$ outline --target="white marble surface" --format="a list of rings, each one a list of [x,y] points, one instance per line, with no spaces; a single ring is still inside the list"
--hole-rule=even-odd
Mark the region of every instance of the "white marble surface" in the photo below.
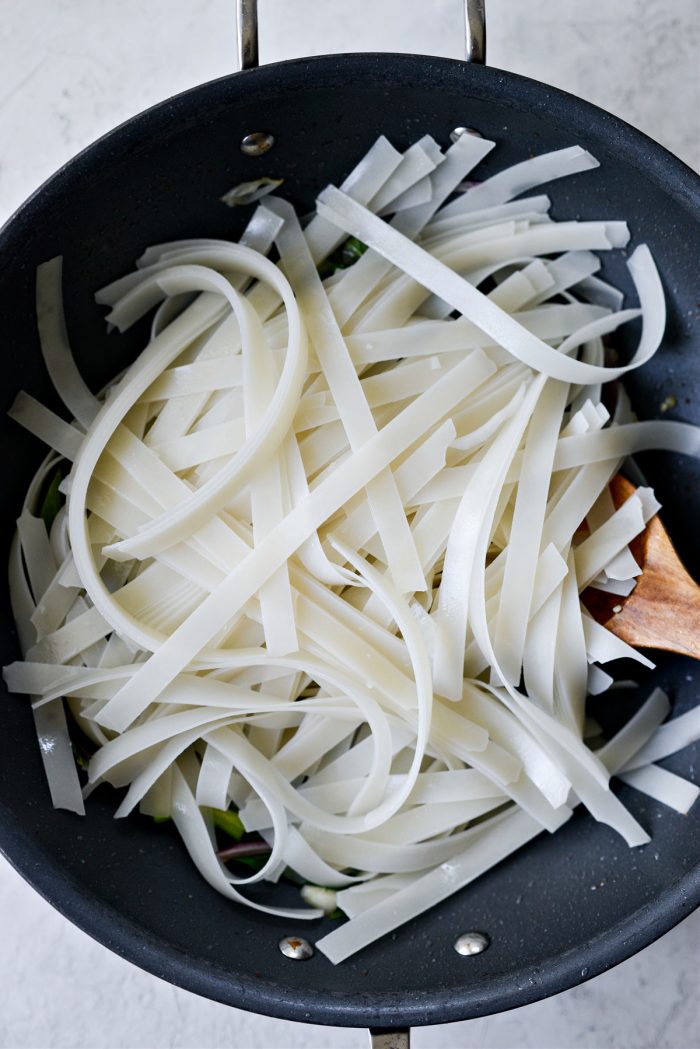
[[[103,132],[148,105],[186,87],[230,71],[234,63],[234,0],[0,0],[0,221],[56,167]],[[168,986],[107,952],[67,923],[27,887],[5,863],[0,863],[0,1048],[5,1049],[178,1047],[256,1049],[267,1047],[357,1047],[367,1044],[363,1032],[288,1024],[228,1009]],[[601,104],[649,133],[697,169],[700,165],[700,2],[694,0],[527,0],[488,0],[490,62],[547,81]],[[700,917],[699,913],[640,955],[599,978],[548,1001],[498,1016],[414,1032],[416,1047],[479,1046],[488,1049],[700,1049]],[[265,62],[306,53],[354,49],[421,51],[458,56],[461,44],[460,0],[352,0],[261,0],[261,55]]]

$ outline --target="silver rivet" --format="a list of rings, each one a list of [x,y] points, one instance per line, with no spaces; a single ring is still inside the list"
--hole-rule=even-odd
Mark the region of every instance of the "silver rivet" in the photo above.
[[[297,960],[305,960],[310,958],[314,955],[314,950],[310,943],[301,937],[289,936],[279,940],[279,948],[283,955],[289,958]]]
[[[479,131],[473,128],[465,127],[457,127],[450,133],[449,137],[452,143],[454,143],[459,139],[466,134],[482,138],[483,136]]]
[[[245,136],[241,141],[240,148],[243,153],[249,156],[260,156],[270,150],[274,143],[274,137],[270,133],[264,132],[253,132]]]
[[[469,932],[459,936],[454,943],[454,948],[457,953],[464,956],[478,954],[486,950],[490,944],[490,940],[488,936],[479,932]]]

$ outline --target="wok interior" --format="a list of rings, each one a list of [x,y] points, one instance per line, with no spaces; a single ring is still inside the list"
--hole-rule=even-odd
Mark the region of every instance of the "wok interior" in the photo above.
[[[684,169],[618,122],[560,93],[498,71],[409,56],[345,56],[268,67],[196,89],[125,126],[72,163],[17,215],[0,240],[5,372],[0,427],[3,451],[5,512],[0,520],[0,546],[7,551],[27,481],[44,452],[37,442],[5,419],[5,411],[20,388],[58,409],[38,352],[33,303],[35,267],[55,254],[63,254],[67,318],[76,356],[85,377],[95,390],[133,358],[148,338],[146,322],[124,336],[107,334],[93,291],[128,268],[147,245],[186,236],[238,236],[250,209],[227,209],[218,198],[237,182],[266,175],[285,179],[282,192],[305,213],[323,185],[339,181],[381,132],[401,149],[426,132],[445,144],[452,127],[474,126],[499,145],[475,174],[483,176],[533,154],[578,143],[600,159],[602,168],[549,186],[555,218],[628,219],[635,244],[649,243],[665,283],[670,316],[665,349],[627,384],[640,418],[656,418],[663,398],[672,393],[679,404],[669,416],[700,423],[700,309],[695,262],[700,255],[700,207],[683,196],[672,176]],[[103,787],[90,798],[85,819],[51,809],[26,699],[4,694],[0,755],[0,844],[25,876],[70,918],[132,961],[190,989],[243,1008],[314,1022],[386,1025],[460,1019],[524,1003],[580,981],[643,946],[692,910],[700,852],[697,815],[680,816],[626,787],[622,800],[654,837],[650,846],[632,851],[614,833],[580,812],[554,836],[543,836],[470,887],[396,933],[335,968],[320,954],[300,966],[278,952],[278,938],[293,932],[317,938],[334,926],[329,919],[292,929],[289,922],[238,908],[204,884],[173,831],[139,816],[115,822],[116,792]],[[699,464],[665,455],[648,455],[642,463],[664,507],[663,518],[691,572],[700,577],[700,548],[695,540],[700,513]],[[611,728],[626,719],[654,682],[669,690],[678,713],[695,704],[700,671],[690,660],[662,655],[655,673],[634,671],[640,692],[611,694],[596,706],[596,716]],[[3,665],[17,657],[18,649],[7,593],[3,588],[0,637]],[[276,146],[262,158],[244,157],[237,147],[244,134],[258,129],[274,133]],[[483,955],[463,958],[451,948],[458,933],[487,931],[493,943]],[[667,765],[691,780],[699,767],[697,747],[675,756]],[[603,274],[627,290],[630,284],[622,258],[608,261]],[[289,885],[275,890],[296,898]]]

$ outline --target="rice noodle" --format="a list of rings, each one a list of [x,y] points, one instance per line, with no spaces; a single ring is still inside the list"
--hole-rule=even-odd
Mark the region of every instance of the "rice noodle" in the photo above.
[[[617,509],[608,483],[628,456],[653,447],[700,457],[700,430],[684,422],[636,422],[623,391],[612,417],[602,402],[602,385],[647,362],[661,344],[666,315],[662,288],[651,254],[638,244],[627,263],[639,300],[623,310],[622,292],[597,277],[602,252],[617,252],[630,238],[624,221],[554,221],[546,194],[512,199],[552,180],[594,169],[598,162],[578,146],[532,158],[474,184],[461,185],[495,144],[466,133],[444,152],[428,134],[401,153],[381,136],[341,185],[323,190],[311,219],[301,222],[290,203],[269,196],[255,210],[238,244],[214,238],[175,240],[148,248],[135,268],[96,294],[122,331],[153,310],[150,340],[140,357],[97,398],[84,384],[69,349],[63,313],[60,258],[44,263],[37,276],[37,318],[46,365],[72,422],[19,393],[9,415],[52,449],[29,486],[9,559],[10,592],[23,658],[3,668],[7,688],[29,698],[53,804],[77,812],[99,782],[123,791],[115,816],[171,817],[194,863],[211,886],[235,902],[286,918],[318,918],[338,903],[351,920],[317,942],[330,961],[339,962],[464,887],[542,832],[555,833],[579,803],[636,848],[649,841],[648,831],[610,787],[613,776],[678,813],[687,813],[700,791],[658,762],[700,738],[698,709],[670,718],[670,699],[655,689],[611,740],[586,713],[586,698],[623,685],[602,667],[621,657],[654,664],[593,620],[579,598],[588,585],[627,598],[642,571],[628,547],[660,507],[645,482]],[[249,883],[276,883],[288,871],[307,882],[299,909],[262,905],[244,894]],[[641,317],[638,347],[626,364],[606,364],[604,339]],[[73,740],[92,751],[83,787],[73,759]],[[264,857],[251,873],[235,860],[248,851]],[[240,841],[222,849],[225,825]]]

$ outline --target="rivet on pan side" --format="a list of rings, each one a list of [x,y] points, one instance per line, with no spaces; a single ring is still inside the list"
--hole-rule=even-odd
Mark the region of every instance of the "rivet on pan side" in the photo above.
[[[272,134],[265,132],[253,132],[245,136],[241,141],[240,148],[243,153],[249,156],[258,156],[262,155],[271,149],[274,144],[274,138]]]
[[[488,936],[479,932],[469,932],[461,935],[454,941],[454,948],[457,953],[464,956],[478,954],[486,950],[490,944],[490,940]]]
[[[289,958],[297,960],[305,960],[311,958],[314,953],[314,949],[308,941],[300,937],[289,936],[279,940],[279,948],[282,954]]]
[[[449,137],[451,142],[454,143],[465,134],[469,134],[479,138],[484,136],[477,130],[473,128],[463,127],[457,127],[450,133]]]

